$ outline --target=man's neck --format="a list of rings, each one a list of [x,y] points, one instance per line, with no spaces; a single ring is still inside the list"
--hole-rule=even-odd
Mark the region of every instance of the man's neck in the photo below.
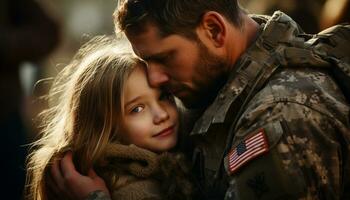
[[[230,42],[230,47],[228,55],[230,56],[229,61],[230,59],[230,69],[228,70],[232,70],[232,68],[235,64],[239,58],[249,47],[255,40],[259,31],[259,25],[251,18],[247,15],[243,13],[242,19],[242,23],[241,27],[237,28],[235,28],[234,32],[237,32],[232,35],[232,37],[236,37],[237,38],[232,38]]]

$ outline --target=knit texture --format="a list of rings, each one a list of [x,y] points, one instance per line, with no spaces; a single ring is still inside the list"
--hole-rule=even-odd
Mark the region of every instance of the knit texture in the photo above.
[[[102,159],[97,168],[98,173],[104,178],[111,192],[112,199],[134,200],[147,199],[151,200],[166,199],[191,199],[192,191],[192,185],[188,178],[188,173],[189,171],[183,155],[179,153],[170,153],[166,152],[161,154],[157,154],[148,150],[133,145],[109,144],[106,148],[105,157]]]

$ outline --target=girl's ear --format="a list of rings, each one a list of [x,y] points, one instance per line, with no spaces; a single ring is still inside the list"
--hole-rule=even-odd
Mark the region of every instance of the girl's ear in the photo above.
[[[197,29],[197,33],[199,34],[199,37],[204,36],[208,40],[216,47],[221,47],[224,45],[226,37],[227,31],[227,21],[222,15],[218,13],[213,11],[209,11],[202,16],[202,20]]]

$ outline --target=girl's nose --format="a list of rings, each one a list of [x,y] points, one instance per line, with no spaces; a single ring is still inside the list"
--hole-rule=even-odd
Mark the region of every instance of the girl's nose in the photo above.
[[[169,115],[167,111],[160,105],[157,105],[157,107],[154,111],[154,118],[153,120],[155,124],[159,124],[169,119]]]

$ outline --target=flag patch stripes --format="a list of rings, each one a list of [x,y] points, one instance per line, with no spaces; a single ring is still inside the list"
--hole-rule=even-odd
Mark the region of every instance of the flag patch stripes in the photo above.
[[[233,173],[242,166],[254,158],[268,151],[268,144],[266,136],[264,130],[262,129],[257,133],[249,137],[242,141],[230,151],[228,158],[229,165],[229,170],[231,174]]]

